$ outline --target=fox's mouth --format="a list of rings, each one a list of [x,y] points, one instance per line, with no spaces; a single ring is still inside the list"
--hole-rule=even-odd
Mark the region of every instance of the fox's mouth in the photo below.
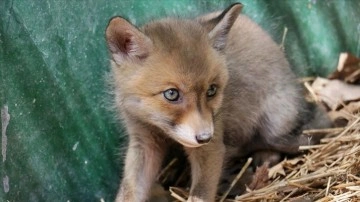
[[[191,148],[195,148],[200,147],[206,144],[208,143],[206,143],[200,144],[195,141],[195,142],[184,141],[181,139],[175,139],[177,142],[186,147]]]
[[[151,120],[159,124],[154,124],[160,127],[165,133],[175,141],[184,146],[184,147],[193,148],[200,147],[209,143],[211,140],[213,136],[214,129],[212,123],[205,123],[199,124],[203,126],[198,128],[199,129],[194,129],[194,127],[190,124],[185,123],[179,124],[176,123],[168,119],[160,118],[162,116],[157,116],[154,114],[152,114]],[[163,123],[161,124],[158,123]]]

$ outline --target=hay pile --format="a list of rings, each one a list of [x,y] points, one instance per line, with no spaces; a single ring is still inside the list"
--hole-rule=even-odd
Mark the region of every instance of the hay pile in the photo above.
[[[275,166],[269,170],[270,177],[274,179],[271,184],[263,188],[254,191],[250,190],[246,193],[240,196],[236,197],[235,201],[256,201],[260,200],[267,201],[358,201],[355,199],[360,199],[360,137],[359,133],[360,127],[360,117],[356,117],[345,129],[337,128],[330,130],[319,130],[303,131],[306,133],[328,132],[327,137],[322,139],[321,144],[317,145],[300,147],[301,150],[310,150],[306,155],[294,159],[286,160]]]

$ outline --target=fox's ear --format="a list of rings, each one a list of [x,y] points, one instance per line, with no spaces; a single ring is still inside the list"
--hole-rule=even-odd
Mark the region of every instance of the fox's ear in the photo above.
[[[123,64],[124,61],[129,60],[136,62],[143,60],[148,56],[152,48],[152,41],[144,34],[133,25],[126,20],[120,17],[116,17],[111,19],[106,29],[106,38],[109,49],[112,55],[113,60],[119,65]]]
[[[209,20],[202,20],[201,17],[199,22],[208,30],[208,35],[213,44],[213,47],[217,50],[221,51],[225,48],[226,44],[227,37],[230,30],[237,18],[243,6],[239,3],[235,3],[226,9],[218,16]]]

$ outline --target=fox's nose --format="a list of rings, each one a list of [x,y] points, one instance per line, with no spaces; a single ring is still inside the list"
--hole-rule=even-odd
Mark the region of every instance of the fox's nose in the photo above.
[[[203,144],[207,143],[211,140],[212,136],[212,134],[210,133],[201,133],[197,135],[196,134],[196,139],[199,144]]]

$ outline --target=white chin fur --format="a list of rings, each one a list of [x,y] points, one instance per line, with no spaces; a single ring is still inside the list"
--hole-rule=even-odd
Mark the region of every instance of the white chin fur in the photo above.
[[[193,129],[187,125],[182,125],[184,124],[176,126],[174,139],[181,144],[186,147],[189,147],[193,148],[201,146],[205,144],[199,144],[196,139],[195,137],[195,133]]]

